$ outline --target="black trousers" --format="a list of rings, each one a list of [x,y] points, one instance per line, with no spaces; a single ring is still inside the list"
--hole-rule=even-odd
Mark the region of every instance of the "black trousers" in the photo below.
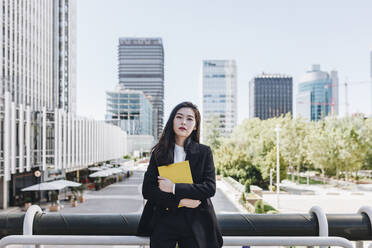
[[[183,207],[173,212],[164,211],[161,216],[160,220],[155,225],[154,231],[150,237],[150,248],[175,248],[177,242],[179,247],[180,248],[198,248],[198,246],[195,239],[190,226],[187,221],[185,212]]]

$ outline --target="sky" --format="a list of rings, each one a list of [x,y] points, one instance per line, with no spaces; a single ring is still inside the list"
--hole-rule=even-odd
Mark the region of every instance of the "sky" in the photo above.
[[[160,37],[163,41],[165,57],[165,122],[174,106],[185,100],[191,101],[200,106],[200,84],[201,62],[205,59],[235,59],[237,64],[238,96],[238,124],[249,116],[248,84],[253,77],[262,73],[277,73],[294,76],[294,94],[297,94],[297,82],[312,64],[320,64],[323,71],[337,70],[339,74],[340,114],[345,115],[345,81],[349,82],[348,95],[349,113],[360,112],[370,115],[372,107],[372,94],[370,74],[371,67],[372,31],[372,1],[368,0],[351,1],[347,0],[314,0],[310,1],[288,0],[191,0],[185,1],[162,0],[77,0],[77,115],[103,120],[106,108],[106,91],[113,90],[118,83],[118,58],[117,51],[119,37]]]

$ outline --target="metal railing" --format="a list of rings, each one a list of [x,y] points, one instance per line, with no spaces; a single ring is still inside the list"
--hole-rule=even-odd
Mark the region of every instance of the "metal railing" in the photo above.
[[[31,236],[23,235],[14,235],[8,236],[0,240],[0,248],[4,248],[10,245],[149,245],[149,238],[133,236],[75,236],[47,235],[29,235]],[[244,245],[263,246],[272,246],[276,245],[287,246],[337,246],[347,248],[354,248],[351,242],[344,238],[338,237],[242,237],[236,236],[238,237],[224,237],[224,245],[229,246],[240,246]]]
[[[37,248],[43,245],[149,245],[149,238],[132,235],[78,235],[33,235],[34,218],[39,214],[44,214],[38,205],[32,205],[27,211],[23,220],[23,235],[11,235],[3,237],[0,241],[0,248],[6,247],[10,245],[27,245],[27,247],[32,247],[29,245],[36,245]],[[241,246],[245,245],[262,246],[319,246],[323,247],[334,246],[338,246],[348,248],[352,248],[353,244],[347,239],[343,237],[329,236],[329,229],[327,217],[320,207],[315,206],[310,209],[310,214],[314,214],[317,220],[319,236],[288,236],[284,235],[280,236],[224,236],[224,246]],[[368,227],[372,226],[372,207],[365,206],[358,209],[358,214],[365,214],[369,220]],[[362,242],[358,241],[356,246],[363,247]],[[372,248],[371,244],[368,248]]]

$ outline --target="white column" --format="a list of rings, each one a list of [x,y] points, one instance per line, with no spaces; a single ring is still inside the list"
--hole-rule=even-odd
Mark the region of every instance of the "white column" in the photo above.
[[[88,153],[87,160],[87,164],[90,164],[91,154],[91,135],[90,137],[91,129],[91,120],[87,120],[87,145]]]
[[[83,139],[84,135],[83,134],[84,129],[83,128],[83,117],[80,121],[80,125],[79,123],[80,128],[79,133],[80,131],[80,159],[79,168],[83,165],[84,161],[84,150],[83,143],[84,145]]]
[[[104,141],[104,124],[102,121],[101,126],[101,161],[103,161],[105,156],[104,151],[105,153],[104,149],[105,151],[104,144],[105,146]]]
[[[72,134],[71,127],[71,113],[67,113],[68,120],[67,121],[67,139],[67,168],[71,168],[72,163],[71,162],[72,157],[71,154],[71,132]]]
[[[26,170],[29,171],[31,170],[31,111],[30,106],[27,106],[26,109]]]
[[[78,158],[77,167],[79,167],[81,163],[81,131],[80,122],[81,122],[79,118],[77,121],[77,146],[78,144],[77,155],[78,155],[77,158]]]
[[[88,162],[88,151],[89,153],[88,144],[88,121],[85,117],[84,122],[84,150],[85,154],[84,159],[84,163],[82,167],[85,167]]]
[[[24,108],[22,104],[21,104],[19,108],[19,171],[21,174],[24,170]]]
[[[47,137],[46,139],[47,131],[47,118],[46,107],[43,107],[42,120],[43,124],[42,122],[42,168],[44,172],[46,169],[46,151],[47,147],[46,145]]]
[[[93,143],[93,163],[96,163],[97,162],[97,158],[96,143],[97,136],[96,131],[96,127],[97,121],[94,121],[93,124],[93,135],[94,133],[93,138],[94,136]]]
[[[106,126],[103,122],[103,151],[104,151],[103,155],[104,155],[103,159],[106,160],[107,160],[107,148],[106,150],[107,146],[106,141],[107,133]]]
[[[76,116],[72,116],[71,127],[72,132],[71,137],[71,142],[72,144],[71,149],[72,163],[72,167],[75,168],[76,164],[76,141],[75,136],[76,132],[75,127],[76,129],[75,120],[76,122],[75,117]]]
[[[11,135],[10,139],[11,145],[11,173],[14,174],[16,173],[16,107],[14,102],[12,102],[10,106],[11,106]]]
[[[59,142],[58,147],[58,169],[62,169],[63,165],[62,164],[62,155],[63,157],[62,148],[62,131],[63,119],[62,110],[60,109],[58,109],[58,144]]]
[[[59,168],[59,162],[58,158],[59,150],[59,113],[58,109],[55,109],[54,112],[54,168],[57,169]]]
[[[95,160],[96,164],[99,160],[99,121],[96,121],[96,129],[95,127],[96,131],[95,129],[96,135],[96,142],[95,140],[96,145],[95,143],[96,149],[95,149],[96,151],[96,160],[95,158],[96,162]]]
[[[83,167],[86,167],[89,162],[89,152],[90,154],[89,149],[89,121],[87,118],[85,121],[86,128],[85,129],[85,135],[86,135],[85,139],[86,143],[85,142],[86,152],[86,162]]]
[[[85,119],[82,119],[82,162],[80,166],[80,169],[86,162],[86,154],[85,139],[86,137],[85,132],[86,128],[85,123]]]
[[[92,164],[94,160],[94,120],[91,120],[90,123],[90,135],[91,133],[90,138],[90,164]]]
[[[9,92],[5,92],[5,107],[4,126],[4,181],[9,181],[10,179],[10,130],[10,111],[11,105],[10,100],[10,96]]]
[[[64,110],[63,113],[63,160],[62,167],[63,169],[67,168],[67,114]]]
[[[79,134],[80,138],[79,145],[80,146],[79,153],[80,158],[79,161],[79,167],[81,167],[83,163],[84,154],[83,145],[83,121],[81,118],[79,121]]]
[[[102,155],[103,151],[102,146],[103,141],[102,138],[102,122],[100,122],[99,125],[99,161],[102,161]]]
[[[92,159],[92,149],[91,151],[92,143],[92,131],[91,133],[92,127],[92,121],[90,120],[88,120],[88,152],[89,150],[88,157],[88,164],[91,164],[92,160],[91,157]]]
[[[101,154],[102,152],[101,157],[102,155],[101,160],[101,161],[105,160],[105,136],[104,138],[105,134],[105,126],[103,121],[102,120],[101,127],[101,140],[102,138],[101,146]]]

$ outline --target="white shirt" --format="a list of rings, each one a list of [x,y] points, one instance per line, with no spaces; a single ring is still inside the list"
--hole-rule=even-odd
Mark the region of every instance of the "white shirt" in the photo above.
[[[175,143],[174,154],[174,163],[178,163],[179,162],[185,161],[186,156],[186,152],[184,151],[184,147],[180,146],[176,144]],[[173,194],[175,194],[175,183],[173,186]]]
[[[176,144],[175,143],[174,154],[174,163],[178,163],[179,162],[185,161],[186,155],[185,150],[184,152],[184,147],[180,146]]]

